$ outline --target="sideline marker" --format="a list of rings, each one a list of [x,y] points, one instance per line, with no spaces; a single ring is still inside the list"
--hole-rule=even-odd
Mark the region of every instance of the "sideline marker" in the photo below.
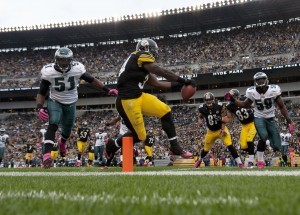
[[[122,172],[133,172],[133,138],[131,137],[123,137],[122,140],[122,151],[123,159],[122,168]]]

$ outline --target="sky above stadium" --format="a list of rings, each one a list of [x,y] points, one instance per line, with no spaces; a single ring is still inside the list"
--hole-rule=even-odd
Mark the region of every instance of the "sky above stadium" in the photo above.
[[[167,9],[172,9],[180,7],[192,6],[207,3],[217,2],[214,0],[153,0],[149,1],[133,0],[0,0],[0,27],[10,27],[25,26],[45,24],[66,22],[75,21],[100,19],[140,13],[157,12]]]

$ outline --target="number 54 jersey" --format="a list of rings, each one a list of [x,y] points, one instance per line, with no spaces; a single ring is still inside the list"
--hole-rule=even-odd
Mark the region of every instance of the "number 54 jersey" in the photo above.
[[[279,86],[277,85],[268,85],[268,90],[263,94],[258,93],[256,89],[254,86],[247,89],[246,93],[246,97],[254,102],[254,117],[261,118],[270,118],[275,117],[275,102],[277,98],[277,97],[281,95],[281,90]]]

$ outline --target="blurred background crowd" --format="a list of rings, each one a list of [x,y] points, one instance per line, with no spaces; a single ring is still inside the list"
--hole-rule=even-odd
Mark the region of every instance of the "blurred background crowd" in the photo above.
[[[211,32],[206,34],[186,35],[161,39],[157,39],[160,54],[157,62],[163,66],[172,70],[179,75],[190,74],[199,74],[232,70],[243,69],[260,68],[270,66],[277,66],[295,63],[300,63],[300,21],[295,21],[245,28],[230,29],[230,31],[218,32]],[[53,57],[57,47],[49,47],[49,49],[24,50],[14,51],[0,52],[0,75],[2,78],[1,88],[38,86],[38,79],[40,70],[44,65],[54,61]],[[115,81],[119,70],[123,63],[130,53],[135,50],[136,42],[132,43],[108,44],[95,46],[81,45],[71,47],[74,53],[75,59],[83,63],[86,67],[87,71],[104,81]]]
[[[32,113],[18,113],[10,116],[4,120],[0,121],[2,127],[6,127],[6,132],[9,136],[12,144],[6,147],[5,161],[14,161],[16,166],[25,166],[25,156],[26,152],[24,146],[28,143],[32,143],[37,146],[35,153],[35,161],[39,164],[42,156],[41,149],[39,145],[40,141],[40,129],[44,128],[45,124],[41,123],[36,114]],[[198,118],[196,117],[199,107],[183,105],[185,106],[173,106],[172,109],[178,138],[184,149],[193,152],[196,157],[204,143],[204,138],[206,131],[206,125],[198,123]],[[77,140],[76,131],[83,121],[87,121],[92,135],[88,142],[91,144],[95,144],[95,132],[107,132],[110,138],[115,138],[119,132],[119,128],[117,125],[108,127],[104,125],[113,118],[117,116],[116,112],[110,110],[108,111],[87,111],[76,118],[76,122],[70,139],[68,145],[67,160],[74,161],[77,159]],[[169,145],[167,137],[160,125],[159,119],[147,116],[145,122],[147,130],[153,130],[155,141],[153,154],[155,159],[169,159]],[[221,141],[217,141],[210,155],[210,158],[214,157],[218,161],[226,161],[226,165],[232,165],[228,164],[233,160],[230,153]],[[241,127],[239,121],[227,124],[231,134],[233,143],[243,159],[246,159],[244,152],[239,149],[239,136]],[[299,155],[300,151],[299,139],[300,135],[299,123],[296,120],[296,130],[290,141],[290,148],[294,149],[295,153]],[[297,119],[300,112],[300,104],[293,104],[291,102],[287,103],[290,115]],[[287,132],[285,123],[278,112],[276,120],[279,128],[283,132]],[[142,142],[135,145],[139,153],[139,157],[145,158],[147,156],[144,150]],[[275,156],[270,146],[264,155],[268,162]],[[119,159],[120,151],[116,159]],[[258,138],[255,142],[256,145]]]
[[[221,32],[212,32],[205,34],[186,35],[181,37],[173,37],[156,40],[160,49],[158,63],[179,75],[190,74],[199,74],[230,70],[258,68],[270,66],[277,66],[295,63],[300,63],[300,22],[296,20],[290,22],[267,25],[255,26],[247,28],[237,28]],[[25,50],[0,52],[0,88],[39,86],[39,73],[43,65],[53,62],[55,49],[47,49]],[[130,52],[135,50],[136,43],[129,43],[115,44],[110,44],[94,46],[80,45],[72,47],[75,59],[83,63],[88,71],[102,81],[115,81],[120,68]],[[6,128],[6,132],[9,136],[14,146],[7,146],[5,160],[12,161],[21,166],[25,164],[25,156],[24,145],[29,142],[36,144],[40,142],[39,136],[40,130],[44,126],[37,117],[35,113],[18,113],[1,120],[0,126]],[[205,124],[199,124],[196,116],[197,106],[182,105],[184,106],[172,106],[173,116],[176,126],[179,139],[185,150],[193,151],[196,157],[202,147],[206,128]],[[105,127],[105,123],[118,114],[112,110],[102,111],[87,111],[77,117],[74,133],[82,121],[86,120],[92,130],[92,135],[88,143],[94,144],[95,140],[94,134],[101,128],[105,128],[111,138],[115,138],[118,133],[117,126]],[[154,157],[165,159],[168,155],[168,143],[167,138],[160,126],[159,119],[151,118],[146,118],[146,127],[154,131],[156,141],[154,147]],[[285,101],[291,116],[296,123],[296,131],[291,138],[290,145],[299,155],[299,125],[298,120],[300,112],[300,104],[289,101]],[[212,152],[214,158],[221,160],[230,159],[230,154],[221,142],[217,142]],[[240,128],[240,123],[233,123],[228,125],[231,132],[233,142],[236,148],[240,149],[238,143]],[[76,135],[72,135],[68,145],[68,159],[76,159]],[[284,121],[278,116],[277,120],[279,129],[284,133],[285,129]],[[35,159],[40,160],[42,150],[38,147],[35,153]],[[136,146],[142,156],[146,156],[141,143]],[[266,155],[266,159],[273,156],[270,149]],[[240,151],[242,158],[244,152]]]

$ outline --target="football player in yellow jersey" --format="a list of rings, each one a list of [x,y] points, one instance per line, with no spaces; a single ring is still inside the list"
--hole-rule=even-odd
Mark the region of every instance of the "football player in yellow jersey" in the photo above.
[[[53,144],[52,151],[51,149],[50,155],[51,153],[51,157],[53,160],[53,167],[57,167],[58,152],[58,144]]]
[[[34,150],[36,150],[35,144],[33,142],[32,144],[32,140],[29,140],[30,142],[25,144],[24,149],[25,147],[26,152],[25,156],[26,162],[25,160],[26,167],[31,167],[32,165],[32,160],[34,155],[33,154]]]
[[[90,137],[90,132],[91,132],[90,128],[87,127],[88,123],[89,122],[85,121],[82,123],[82,127],[78,128],[78,129],[77,133],[78,137],[77,145],[78,153],[76,165],[78,167],[82,166],[81,165],[81,158],[86,149],[87,149],[88,145],[88,141]]]
[[[147,154],[147,157],[145,159],[145,164],[148,166],[154,166],[153,153],[153,146],[155,142],[155,138],[152,130],[151,129],[147,132],[146,139],[144,142],[144,147]]]
[[[207,131],[205,138],[204,148],[202,149],[197,162],[196,161],[193,168],[198,168],[200,165],[203,159],[211,149],[214,145],[214,144],[217,139],[221,139],[230,152],[232,156],[235,160],[240,168],[245,168],[236,150],[232,144],[231,136],[228,129],[222,119],[226,116],[226,109],[224,105],[220,103],[215,102],[214,95],[210,92],[204,93],[204,104],[201,104],[199,108],[199,117],[202,124],[203,119],[206,121]]]
[[[163,130],[166,132],[171,146],[170,149],[171,153],[187,158],[192,157],[192,154],[188,152],[184,152],[177,139],[174,123],[172,118],[171,109],[167,104],[159,100],[156,96],[143,92],[144,86],[147,85],[160,89],[179,89],[184,85],[195,85],[194,81],[189,79],[185,79],[166,69],[162,68],[155,63],[155,59],[158,55],[158,48],[157,44],[154,40],[146,38],[138,42],[136,49],[125,61],[120,70],[117,82],[118,94],[116,101],[116,108],[123,120],[129,131],[115,141],[115,144],[107,144],[106,149],[106,153],[108,156],[118,150],[122,145],[122,137],[128,136],[132,136],[134,143],[146,140],[146,132],[143,115],[148,116],[154,116],[160,118]],[[156,75],[164,78],[168,81],[158,81]]]
[[[254,139],[256,135],[256,129],[254,123],[254,112],[252,108],[241,108],[237,106],[237,105],[230,101],[226,106],[227,110],[228,110],[227,115],[222,119],[226,122],[232,122],[233,120],[234,115],[235,115],[242,125],[242,129],[240,135],[240,148],[248,153],[249,156],[248,161],[248,168],[250,168],[254,167]],[[238,90],[236,89],[230,89],[233,93],[233,95],[236,99],[240,99],[240,94]]]

